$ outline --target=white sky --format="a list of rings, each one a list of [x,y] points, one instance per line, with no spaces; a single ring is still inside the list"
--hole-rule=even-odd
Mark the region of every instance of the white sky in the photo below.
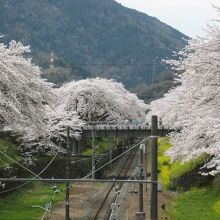
[[[135,10],[141,11],[151,16],[157,17],[160,20],[177,29],[187,35],[191,37],[200,36],[204,35],[202,28],[205,28],[207,23],[212,20],[218,18],[216,10],[212,7],[212,3],[213,4],[220,7],[220,0],[115,0],[118,2],[127,7],[137,9]]]

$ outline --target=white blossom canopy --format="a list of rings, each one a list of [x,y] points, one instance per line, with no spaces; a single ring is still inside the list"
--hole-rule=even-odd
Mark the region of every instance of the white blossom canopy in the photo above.
[[[206,38],[199,38],[191,40],[186,48],[179,55],[183,57],[180,61],[170,61],[168,62],[178,70],[184,71],[180,78],[181,85],[171,90],[162,98],[151,103],[151,112],[162,118],[164,124],[174,128],[182,128],[181,132],[171,134],[171,139],[173,146],[166,153],[171,157],[172,161],[178,159],[185,161],[195,158],[205,153],[211,155],[211,160],[204,166],[210,170],[209,174],[214,175],[220,172],[220,28],[216,26],[210,26],[208,30]]]
[[[45,117],[45,106],[51,104],[55,98],[52,89],[52,85],[44,81],[40,76],[41,73],[40,68],[32,64],[31,60],[24,57],[24,54],[29,53],[30,51],[28,46],[24,46],[20,43],[12,41],[8,48],[5,44],[0,44],[0,75],[1,79],[0,84],[0,123],[4,131],[9,131],[22,133],[29,139],[36,138],[45,129],[45,125],[44,121]]]
[[[55,107],[58,97],[55,93],[52,85],[40,77],[41,71],[38,66],[35,66],[30,59],[25,58],[25,55],[30,52],[29,47],[13,41],[7,46],[3,44],[0,44],[0,117],[0,126],[3,131],[8,131],[12,133],[19,133],[23,144],[30,145],[33,141],[36,145],[36,140],[40,141],[38,145],[44,145],[43,141],[48,141],[48,137],[61,136],[63,135],[63,129],[69,127],[76,129],[77,125],[81,123],[76,114],[76,112],[74,117],[68,117],[66,112],[62,112]],[[78,132],[74,135],[78,136]],[[61,132],[58,132],[59,128]]]
[[[58,104],[60,105],[57,105],[54,111],[49,114],[48,119],[47,126],[48,136],[49,140],[54,140],[57,142],[66,142],[67,133],[67,129],[69,129],[69,134],[71,138],[80,139],[80,132],[81,128],[84,124],[82,120],[80,119],[79,118],[78,114],[74,111],[66,111],[64,108],[63,104]]]
[[[101,78],[92,78],[83,80],[70,82],[57,89],[57,93],[59,94],[61,99],[60,102],[63,106],[66,111],[76,111],[81,119],[85,121],[101,121],[117,123],[118,122],[124,122],[125,120],[134,121],[139,121],[141,124],[145,121],[147,105],[135,95],[126,90],[122,84],[114,81]]]

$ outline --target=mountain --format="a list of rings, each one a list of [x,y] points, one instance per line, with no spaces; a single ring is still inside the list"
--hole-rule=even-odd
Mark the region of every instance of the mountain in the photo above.
[[[105,76],[109,78],[114,78],[124,83],[129,87],[133,87],[139,84],[148,83],[152,81],[153,62],[155,57],[159,60],[172,56],[172,51],[177,51],[184,47],[187,37],[183,34],[155,18],[139,12],[135,10],[129,9],[112,0],[18,0],[0,0],[0,34],[5,34],[4,40],[6,43],[13,39],[20,41],[25,44],[30,44],[33,52],[34,61],[44,67],[48,67],[51,51],[55,54],[57,63],[65,63],[64,68],[68,68],[72,66],[82,69],[86,76],[91,75]],[[166,67],[157,61],[157,74],[166,71]]]

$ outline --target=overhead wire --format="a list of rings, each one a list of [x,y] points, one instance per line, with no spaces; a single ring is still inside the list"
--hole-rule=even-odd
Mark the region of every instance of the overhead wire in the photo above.
[[[101,159],[103,155],[102,154],[100,155],[99,156],[95,165],[96,168],[97,166],[101,161]],[[117,146],[113,148],[109,153],[112,153],[118,149]],[[91,169],[87,175],[89,175],[89,177],[92,173],[92,171]],[[99,147],[101,145],[99,145],[95,148],[93,149],[95,149]],[[89,158],[89,159],[93,159],[91,158],[93,157]],[[95,154],[95,156],[96,156],[96,155]]]
[[[136,144],[130,148],[106,163],[97,169],[92,172],[92,173],[90,172],[85,176],[82,178],[82,180],[85,179],[91,175],[91,174],[96,172],[100,170],[111,163],[118,159],[133,149],[138,146],[142,143],[148,139],[149,139],[149,137],[145,139]],[[21,164],[3,152],[1,150],[0,153],[4,155],[6,157],[10,159],[20,166],[24,169],[26,170],[35,176],[33,179],[37,179],[35,178],[41,179],[40,175],[47,169],[54,160],[58,154],[59,152],[58,150],[57,153],[55,155],[45,168],[38,174],[36,174],[32,171],[25,167]],[[15,190],[16,189],[20,188],[25,185],[26,185],[31,181],[29,181],[25,183],[16,187],[0,192],[0,194]],[[70,186],[60,190],[61,191],[63,191],[67,189],[72,187],[72,186],[76,184],[75,182],[74,184],[70,185]],[[42,220],[43,220],[46,215],[48,211],[49,210],[46,210],[43,215],[41,219]],[[83,160],[78,160],[78,162],[84,160],[86,159],[81,159]],[[54,194],[54,199],[56,195],[57,194]],[[92,159],[90,158],[85,158],[88,159]]]
[[[125,200],[129,193],[136,192],[134,190],[134,186],[133,184],[126,183],[124,184],[123,185],[120,190],[120,193],[118,194],[117,195],[115,202],[117,204],[116,206],[112,208],[111,213],[111,215],[115,215],[115,216],[119,217],[119,213],[122,208],[123,211],[123,205],[122,201]],[[137,167],[141,165],[136,163],[135,162],[136,166],[134,170],[130,176],[128,180],[131,180],[132,178],[137,179],[135,178],[136,174]],[[132,186],[133,185],[133,188],[131,192],[130,191],[130,189]]]
[[[83,161],[87,160],[91,160],[93,158],[84,158],[79,160],[73,161],[71,161],[71,165],[72,164]]]
[[[54,211],[53,213],[52,210],[50,210],[47,208],[46,208],[44,213],[41,218],[41,220],[43,220],[48,212],[52,213],[55,215]],[[54,200],[56,195],[57,195],[58,192],[54,192],[52,198],[51,199],[51,203],[50,201],[51,205],[51,209],[52,207],[52,204]],[[41,208],[43,207],[39,206],[37,207]],[[36,207],[38,206],[33,206]]]
[[[132,150],[138,146],[142,143],[149,139],[151,137],[149,137],[145,139],[136,144],[132,147],[125,151],[121,154],[109,161],[105,164],[92,172],[90,171],[87,175],[82,178],[82,180],[87,178],[88,177],[92,175],[92,173],[95,173],[100,170],[114,161],[118,159],[127,153],[131,150]],[[72,186],[78,184],[76,183],[73,184],[60,190],[61,192],[69,188],[74,187]],[[47,213],[47,211],[45,211],[41,219],[42,220],[43,220]]]
[[[93,173],[94,173],[102,169],[106,166],[118,159],[120,158],[131,150],[132,150],[138,146],[142,143],[149,139],[151,137],[147,137],[149,138],[146,138],[141,141],[133,146],[127,150],[125,151],[121,154],[117,156],[100,167],[93,171]],[[83,180],[89,177],[92,173],[90,171],[87,175],[82,178],[82,180]],[[61,190],[63,191],[67,189],[72,187],[72,186],[76,184],[77,183],[75,183]]]
[[[31,182],[29,181],[26,182],[20,185],[10,189],[6,190],[0,192],[0,194],[6,193],[12,191],[13,191],[26,185]],[[55,159],[57,156],[59,152],[58,150],[57,152],[51,160],[44,168],[41,172],[37,174],[37,176],[41,175],[51,164]],[[32,179],[34,179],[38,178],[36,177],[34,178]]]
[[[24,166],[20,163],[5,153],[1,151],[0,152],[0,153],[11,160],[24,169],[33,175],[40,179],[42,178],[40,177],[32,171]]]
[[[119,199],[123,196],[121,196],[123,192],[123,190],[126,186],[128,188],[128,185],[130,184],[126,183],[122,185],[120,189],[120,192],[119,193],[115,192],[117,193],[116,198],[114,202],[115,205],[111,207],[111,212],[110,216],[116,215],[116,217],[118,213],[118,209],[120,206],[121,200]],[[136,171],[136,166],[134,170],[135,171],[133,171],[128,180],[132,180],[130,179],[135,175]],[[122,195],[124,196],[122,197],[127,196],[128,192],[128,191],[127,189],[127,193],[125,192],[124,194],[126,195]]]
[[[118,159],[124,155],[138,146],[142,143],[149,139],[150,137],[147,138],[143,139],[143,140],[131,147],[127,150],[125,151],[121,154],[117,156],[100,167],[92,172],[92,173],[90,172],[85,176],[82,178],[82,180],[87,178],[88,177],[93,173],[94,173],[100,170],[111,163]],[[38,175],[34,174],[35,176],[36,177],[32,179],[40,178],[39,176],[46,168],[47,167],[50,165],[57,155],[58,155],[59,151],[57,153],[47,166],[45,167],[43,171],[41,171]],[[60,190],[60,192],[61,192],[67,189],[72,187],[74,185],[78,183],[75,183],[65,188]],[[42,220],[44,219],[48,211],[49,210],[45,210],[45,211],[42,216],[41,219]],[[20,187],[24,185],[29,183],[29,181],[25,183],[17,187]],[[10,157],[7,154],[6,156],[10,158],[14,161],[14,159]],[[57,193],[55,193],[53,197],[53,199],[54,199]],[[20,164],[16,161],[17,163],[23,167],[24,166]],[[85,159],[89,159],[91,158],[87,158]],[[12,190],[11,188],[10,191]],[[0,152],[1,154],[1,150]],[[2,191],[1,193],[3,193]],[[32,171],[31,172],[32,174]]]

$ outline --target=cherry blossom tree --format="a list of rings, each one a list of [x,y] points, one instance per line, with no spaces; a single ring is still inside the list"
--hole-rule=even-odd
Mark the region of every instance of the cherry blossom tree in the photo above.
[[[30,59],[26,58],[28,53],[30,53],[29,47],[13,41],[7,46],[0,43],[0,123],[0,127],[3,132],[10,132],[11,135],[19,134],[20,140],[22,145],[25,149],[25,151],[31,150],[34,144],[36,150],[47,146],[54,147],[53,143],[50,139],[60,139],[64,137],[64,130],[71,127],[73,131],[80,127],[82,123],[76,113],[69,114],[68,112],[62,112],[62,108],[57,108],[58,95],[54,92],[53,85],[41,78],[41,72],[40,68],[32,63]],[[79,136],[79,132],[72,132],[72,136],[77,137]]]
[[[40,68],[32,64],[31,60],[24,57],[24,54],[30,53],[29,47],[13,41],[8,46],[0,43],[0,71],[1,75],[0,90],[0,116],[1,126],[4,131],[18,132],[29,139],[36,138],[44,130],[45,126],[44,120],[45,116],[45,106],[51,104],[55,98],[52,89],[52,85],[44,81],[40,76],[41,73]]]
[[[67,133],[67,129],[69,129],[69,132],[70,138],[80,139],[81,135],[81,128],[84,124],[84,123],[79,117],[76,111],[66,111],[64,107],[64,105],[59,103],[56,107],[52,113],[51,111],[48,117],[47,128],[47,139],[52,140],[59,143],[60,142],[66,142]]]
[[[83,80],[70,82],[57,89],[57,94],[59,94],[61,100],[59,102],[63,104],[63,108],[67,111],[76,111],[81,119],[85,121],[102,121],[114,123],[123,122],[126,120],[133,121],[138,121],[142,124],[145,120],[147,105],[135,95],[126,90],[122,84],[118,83],[113,80],[109,80],[101,78],[92,78]]]
[[[172,161],[179,159],[185,161],[198,157],[204,153],[211,156],[209,162],[207,162],[205,166],[211,170],[209,174],[214,175],[220,172],[220,123],[219,125],[220,119],[220,28],[216,25],[208,26],[207,36],[203,38],[199,38],[189,41],[189,45],[183,51],[179,53],[180,58],[179,61],[168,61],[175,69],[183,71],[183,74],[179,78],[181,85],[171,90],[162,98],[151,103],[151,114],[156,114],[162,118],[164,124],[174,128],[180,128],[181,132],[171,133],[171,139],[173,146],[167,152]]]

